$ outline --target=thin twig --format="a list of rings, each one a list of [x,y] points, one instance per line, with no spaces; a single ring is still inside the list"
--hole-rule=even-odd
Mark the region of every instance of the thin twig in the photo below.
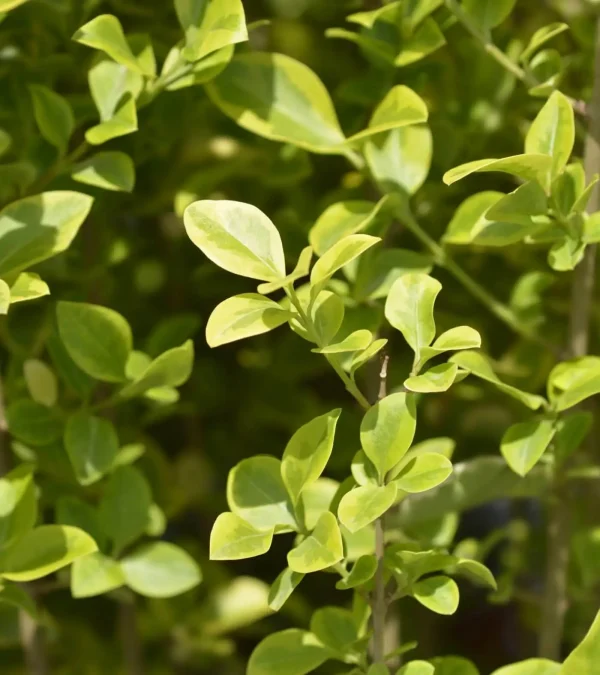
[[[542,621],[539,639],[539,656],[560,662],[566,611],[568,607],[568,578],[570,529],[569,516],[569,496],[564,483],[564,468],[557,467],[554,477],[554,488],[550,496],[548,520],[548,555],[544,597],[542,607]],[[587,247],[584,258],[575,270],[572,283],[571,307],[569,323],[568,355],[572,358],[585,356],[588,351],[593,295],[595,278],[596,246],[592,245]],[[588,107],[589,125],[585,148],[584,159],[586,179],[589,183],[600,168],[600,146],[598,140],[600,136],[600,14],[596,24],[596,40],[592,97]],[[588,207],[591,213],[600,210],[600,190],[597,185],[593,188]]]
[[[489,32],[484,32],[456,0],[445,0],[446,7],[472,36],[478,41],[486,52],[502,67],[516,78],[522,82],[530,89],[534,88],[540,84],[534,76],[528,71],[522,68],[508,57],[502,50],[498,48],[492,40]],[[587,107],[583,101],[577,100],[567,96],[567,98],[577,113],[585,116],[587,113]]]
[[[135,601],[133,597],[130,601],[123,601],[119,603],[119,628],[126,675],[144,675],[145,671],[144,669],[142,647],[138,630]]]
[[[482,286],[465,272],[456,262],[447,251],[443,248],[425,232],[408,209],[402,209],[398,211],[398,216],[415,237],[419,239],[432,254],[436,264],[444,268],[474,297],[478,300],[493,314],[516,333],[526,339],[545,347],[555,354],[559,352],[555,345],[549,342],[521,321],[510,308],[495,298]]]

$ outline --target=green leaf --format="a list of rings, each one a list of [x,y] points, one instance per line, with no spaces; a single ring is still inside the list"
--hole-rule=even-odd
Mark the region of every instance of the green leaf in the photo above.
[[[104,14],[96,17],[77,30],[73,37],[75,41],[106,53],[115,61],[140,74],[152,77],[154,73],[143,60],[136,58],[126,38],[119,20],[114,15]]]
[[[6,413],[9,431],[13,436],[27,444],[34,446],[41,446],[49,444],[62,436],[63,424],[59,412],[56,408],[50,408],[44,405],[28,399],[22,399],[14,402],[8,406]]]
[[[206,339],[209,346],[214,348],[235,341],[262,334],[274,329],[286,322],[290,313],[277,303],[259,294],[248,293],[231,297],[220,303],[212,312],[206,325]]]
[[[555,271],[569,271],[574,269],[582,261],[586,246],[585,242],[580,239],[579,235],[573,236],[568,232],[558,241],[553,244],[548,254],[548,263]]]
[[[423,99],[411,89],[403,85],[397,85],[390,90],[375,110],[366,129],[348,138],[347,143],[351,144],[373,135],[402,127],[426,122],[428,118],[428,112],[427,107]]]
[[[352,459],[351,468],[352,475],[357,484],[362,486],[367,485],[379,485],[379,480],[378,471],[362,450],[359,450]]]
[[[394,482],[398,489],[406,492],[413,493],[423,492],[431,489],[444,482],[452,474],[452,464],[449,459],[438,453],[424,452],[413,457],[403,466]]]
[[[510,14],[515,6],[516,0],[464,0],[462,5],[464,9],[473,19],[480,28],[484,31],[488,31],[502,23]]]
[[[381,478],[395,465],[400,461],[409,448],[413,440],[416,427],[416,408],[413,396],[402,392],[389,395],[370,408],[363,418],[360,430],[361,444],[366,455],[373,463],[377,469]]]
[[[517,476],[506,464],[505,459],[495,456],[482,456],[475,459],[454,465],[452,474],[444,483],[433,489],[423,493],[408,496],[399,504],[398,521],[403,524],[421,527],[424,522],[439,518],[452,511],[461,512],[479,505],[503,498],[537,498],[544,494],[548,488],[548,476],[547,471],[535,468],[524,478]]]
[[[535,52],[548,41],[567,30],[569,30],[569,24],[557,22],[545,26],[539,29],[534,33],[527,46],[520,56],[520,60],[523,62],[528,62]]]
[[[422,393],[437,393],[447,391],[453,384],[458,372],[458,365],[451,363],[444,363],[431,368],[426,372],[417,376],[410,376],[404,383],[404,387],[410,391]]]
[[[402,333],[405,339],[413,350],[417,362],[420,358],[421,349],[430,345],[435,337],[435,323],[433,313],[435,300],[442,287],[439,281],[425,274],[411,273],[399,277],[390,290],[385,306],[385,317],[391,325]]]
[[[502,247],[523,241],[526,237],[534,234],[546,227],[546,223],[534,221],[528,212],[537,211],[539,207],[537,203],[537,191],[544,192],[537,183],[529,182],[508,195],[492,191],[481,192],[467,198],[456,211],[443,237],[443,242],[447,244]],[[516,214],[516,209],[520,207],[524,200],[528,206]],[[547,209],[547,201],[544,194],[543,214]],[[530,190],[529,186],[537,186]]]
[[[338,343],[332,344],[322,348],[316,348],[311,351],[322,354],[335,354],[362,351],[368,347],[373,342],[373,334],[369,331],[364,329],[360,329],[348,335],[348,336]]]
[[[249,204],[227,200],[217,201],[206,200],[195,202],[186,208],[184,214],[184,222],[187,233],[194,244],[215,264],[232,273],[256,279],[267,281],[280,280],[285,277],[285,263],[283,247],[279,233],[269,218],[257,208]]]
[[[533,419],[526,422],[511,425],[502,438],[500,448],[503,455],[511,469],[521,476],[525,476],[537,463],[548,447],[554,436],[556,430],[553,421],[549,419]]]
[[[353,376],[358,369],[364,365],[378,353],[387,344],[388,340],[386,339],[379,339],[372,342],[372,344],[363,351],[355,355],[352,359],[350,366],[350,372]]]
[[[433,141],[431,131],[427,125],[418,125],[398,128],[383,134],[368,139],[364,147],[364,154],[371,173],[379,185],[387,192],[399,191],[411,195],[415,194],[426,180],[431,164],[433,148]]]
[[[160,77],[166,82],[165,90],[174,91],[187,87],[206,83],[213,79],[225,69],[233,57],[234,51],[233,45],[229,45],[212,53],[198,61],[191,64],[186,62],[182,55],[183,46],[179,44],[172,47],[165,59]]]
[[[68,248],[91,209],[93,199],[87,195],[70,191],[51,191],[12,202],[0,212],[0,276],[5,277],[11,276],[35,264],[59,254]]]
[[[88,129],[85,134],[86,141],[92,145],[100,145],[114,138],[126,135],[135,132],[138,128],[137,113],[134,99],[130,96],[125,96],[119,104],[111,118],[96,125]]]
[[[219,3],[215,3],[208,0],[175,0],[175,7],[179,21],[185,33],[185,40],[186,46],[182,53],[189,62],[197,61],[217,50],[229,45],[246,41],[248,37],[243,6],[241,0],[223,0]]]
[[[36,487],[33,481],[33,472],[30,466],[22,464],[0,478],[0,503],[2,507],[0,513],[0,550],[7,549],[31,530],[34,526],[37,516],[37,500]]]
[[[59,149],[61,153],[65,152],[74,129],[75,123],[72,109],[68,102],[61,96],[45,86],[32,84],[27,86],[32,97],[35,117],[37,125],[43,137],[50,143]]]
[[[0,0],[0,12],[7,12],[18,7],[29,0]]]
[[[143,395],[153,389],[165,387],[179,387],[189,379],[193,367],[194,353],[193,342],[189,339],[183,345],[170,349],[159,356],[150,363],[136,377],[119,392],[120,398],[131,398]]]
[[[421,356],[419,366],[420,368],[430,359],[442,353],[449,351],[458,351],[479,348],[481,345],[481,337],[478,331],[468,326],[460,326],[447,330],[439,336],[430,347],[426,347],[421,350]]]
[[[325,252],[315,264],[311,272],[310,280],[312,284],[321,286],[339,270],[346,265],[358,257],[367,250],[380,241],[380,238],[364,234],[355,234],[347,236],[340,240]]]
[[[64,445],[78,480],[82,485],[89,485],[97,481],[110,470],[119,450],[119,442],[115,428],[110,421],[91,415],[85,411],[81,411],[70,416],[67,422],[64,435]]]
[[[23,582],[35,580],[45,576],[72,563],[76,559],[97,551],[97,546],[93,539],[85,532],[77,528],[58,525],[44,525],[31,530],[21,538],[8,550],[0,558],[0,576],[12,581]]]
[[[52,407],[56,404],[58,397],[58,383],[55,375],[52,369],[44,362],[38,359],[27,359],[23,365],[23,372],[28,391],[31,397],[35,402],[40,403],[48,407]]]
[[[96,552],[73,561],[71,572],[71,593],[74,598],[87,598],[107,593],[124,585],[125,578],[118,562],[98,552]]]
[[[419,273],[428,274],[433,267],[433,259],[427,255],[409,250],[399,249],[380,248],[360,260],[356,274],[353,294],[358,303],[367,300],[374,300],[387,297],[395,281],[400,277],[408,273]]]
[[[319,571],[336,564],[343,558],[343,543],[337,520],[333,514],[327,511],[320,516],[313,531],[297,546],[289,552],[287,558],[290,569],[303,574]]]
[[[374,521],[388,511],[395,502],[397,489],[396,484],[392,483],[385,486],[381,486],[370,484],[358,487],[348,492],[342,497],[338,509],[338,516],[340,521],[351,533],[355,533]]]
[[[132,192],[135,184],[135,169],[132,159],[123,152],[100,152],[74,167],[71,175],[73,179],[79,182],[112,191],[119,191]]]
[[[436,667],[436,675],[480,675],[479,671],[471,661],[460,657],[452,656],[445,657],[437,657],[429,661]]]
[[[236,514],[227,512],[219,515],[213,526],[210,537],[210,560],[238,560],[258,556],[267,552],[271,546],[273,535],[273,529],[266,531],[257,530]]]
[[[324,607],[315,611],[311,619],[310,626],[311,631],[324,646],[345,657],[353,651],[352,648],[353,644],[358,641],[359,637],[355,619],[351,611],[338,607]]]
[[[492,367],[486,357],[481,353],[474,351],[464,351],[456,354],[451,357],[450,361],[457,364],[461,368],[466,370],[477,377],[493,384],[502,392],[518,400],[524,405],[532,410],[536,410],[545,405],[546,401],[543,397],[525,392],[502,382],[493,371]]]
[[[498,159],[486,159],[478,160],[461,165],[449,171],[443,176],[443,180],[446,185],[450,185],[459,180],[476,172],[505,172],[516,176],[526,181],[536,181],[546,189],[549,187],[550,174],[553,164],[552,158],[545,154],[524,154]]]
[[[242,460],[229,473],[227,485],[227,499],[230,510],[254,528],[258,530],[270,530],[278,526],[294,530],[297,529],[293,508],[281,476],[283,469],[282,462],[274,457],[263,455],[259,455]]]
[[[127,102],[134,102],[142,92],[144,85],[144,80],[143,76],[112,60],[105,58],[94,64],[88,72],[88,80],[91,94],[102,122],[107,122],[114,118],[121,105]]]
[[[304,248],[301,252],[294,270],[284,278],[279,281],[261,284],[257,287],[257,291],[261,294],[266,295],[281,289],[292,284],[300,278],[308,276],[313,252],[312,248],[309,246]]]
[[[280,610],[292,594],[295,589],[303,579],[305,575],[293,571],[289,568],[285,568],[278,576],[270,588],[268,598],[268,604],[269,608],[276,612]]]
[[[458,607],[459,599],[459,591],[458,587],[454,581],[448,577],[441,575],[426,578],[419,581],[414,584],[411,591],[411,595],[424,606],[437,614],[448,615],[454,614]]]
[[[303,64],[285,55],[262,52],[253,52],[236,55],[225,70],[207,85],[207,92],[213,101],[223,112],[249,131],[272,140],[288,142],[316,153],[343,153],[345,137],[339,125],[335,111],[327,90],[315,73]]]
[[[102,529],[100,522],[100,518],[98,509],[86,502],[76,497],[70,496],[60,496],[56,502],[55,517],[57,524],[76,527],[85,531],[95,540],[99,547],[104,548],[106,544],[106,536]]]
[[[560,671],[560,675],[594,675],[597,665],[600,661],[600,613],[598,613],[595,618],[593,623],[588,632],[582,641],[571,653],[564,662]]]
[[[590,431],[593,423],[593,415],[589,412],[576,412],[569,415],[564,415],[560,417],[556,423],[556,433],[553,439],[554,455],[556,462],[562,463],[568,459],[580,446]]]
[[[415,660],[406,664],[397,671],[396,675],[434,675],[435,669],[431,663],[420,660]]]
[[[575,138],[575,127],[573,107],[567,98],[559,91],[555,91],[550,97],[532,124],[528,132],[525,143],[525,153],[535,155],[545,154],[552,157],[552,167],[551,171],[552,177],[556,177],[566,165],[573,149]]]
[[[293,503],[296,505],[304,488],[313,483],[320,477],[327,464],[333,448],[336,426],[342,409],[335,409],[326,414],[315,418],[298,429],[294,434],[286,446],[281,463],[281,476]]]
[[[532,227],[532,217],[546,215],[548,208],[548,200],[544,191],[536,181],[529,181],[503,197],[494,203],[485,215],[487,219],[497,221],[507,221],[511,223],[521,223],[525,226]]]
[[[552,372],[549,379],[549,389],[554,408],[559,412],[566,410],[600,392],[600,363],[593,356],[592,359],[585,359],[559,364]],[[552,391],[554,387],[558,391]]]
[[[356,560],[348,576],[336,583],[336,588],[340,590],[345,590],[355,588],[364,584],[371,580],[375,575],[378,565],[377,560],[374,555],[363,555]]]
[[[134,591],[144,596],[152,598],[169,598],[183,593],[197,586],[201,581],[200,569],[192,557],[181,548],[168,542],[153,542],[139,548],[121,560],[121,568],[126,584]]]
[[[314,670],[331,657],[330,651],[320,644],[313,634],[302,630],[292,628],[269,635],[258,644],[251,656],[246,671],[247,675],[306,675]]]
[[[321,214],[309,232],[309,241],[316,254],[320,256],[348,235],[355,234],[367,229],[375,220],[388,198],[384,197],[376,203],[362,200],[353,200],[334,203]]]
[[[344,316],[344,302],[340,296],[330,291],[320,291],[310,308],[310,319],[313,329],[312,334],[304,326],[300,316],[296,313],[289,323],[292,329],[308,341],[316,342],[321,348],[330,344],[337,334],[342,324]]]
[[[50,290],[47,284],[35,273],[20,273],[10,289],[10,300],[11,304],[26,301],[33,300],[50,294]]]
[[[394,63],[398,67],[406,66],[419,61],[440,48],[446,44],[445,38],[436,21],[430,18],[426,18],[423,22],[404,43],[401,51],[395,59]]]
[[[108,382],[120,382],[125,380],[125,367],[132,348],[132,338],[130,326],[123,317],[112,309],[92,304],[61,301],[57,306],[57,314],[58,328],[61,340],[69,355],[82,370],[96,379]]]
[[[533,658],[503,667],[494,671],[491,675],[558,675],[563,672],[560,664],[546,659]]]
[[[460,559],[453,568],[453,574],[457,574],[463,576],[480,585],[482,584],[491,588],[497,591],[497,583],[491,571],[484,565],[476,560],[468,559]]]
[[[143,474],[133,466],[120,466],[114,470],[107,483],[99,507],[101,524],[107,535],[112,539],[115,551],[120,551],[144,534],[148,521],[148,514],[152,501],[151,490]]]

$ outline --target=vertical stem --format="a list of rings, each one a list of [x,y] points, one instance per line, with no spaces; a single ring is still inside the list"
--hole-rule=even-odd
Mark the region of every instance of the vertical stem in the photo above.
[[[565,616],[568,605],[567,583],[569,558],[569,511],[568,496],[560,469],[555,474],[553,491],[550,496],[548,534],[548,555],[545,592],[542,608],[542,623],[539,641],[539,655],[560,662]],[[590,324],[595,276],[596,246],[587,246],[584,258],[573,273],[568,352],[571,358],[585,356],[588,350]],[[598,140],[600,136],[600,14],[596,23],[596,44],[594,64],[594,78],[591,102],[587,109],[590,118],[584,158],[586,178],[588,183],[600,168],[600,146]],[[591,213],[600,210],[600,191],[596,185],[593,190],[588,208]]]
[[[377,569],[375,577],[375,587],[371,603],[373,632],[372,647],[372,657],[374,663],[385,663],[385,645],[387,608],[384,560],[385,548],[385,514],[375,521],[375,553],[377,561]],[[382,400],[387,394],[387,379],[389,359],[388,354],[383,354],[379,379],[379,385],[378,400]]]
[[[42,629],[36,621],[28,614],[23,610],[19,610],[19,627],[20,637],[26,668],[29,675],[49,675],[50,672],[48,662],[45,642]]]
[[[119,627],[126,675],[144,675],[144,671],[142,648],[137,625],[136,609],[134,600],[132,596],[131,601],[122,601],[119,605]]]

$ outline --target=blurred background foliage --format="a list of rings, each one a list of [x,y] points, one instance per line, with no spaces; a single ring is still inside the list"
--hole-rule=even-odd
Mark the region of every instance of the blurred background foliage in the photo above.
[[[139,112],[139,131],[107,144],[133,157],[137,176],[132,194],[92,191],[97,198],[92,212],[67,254],[39,266],[55,297],[106,305],[122,313],[132,325],[136,343],[154,355],[193,336],[196,347],[195,369],[177,404],[149,408],[138,403],[117,414],[122,436],[142,428],[148,450],[140,462],[169,521],[164,537],[183,544],[203,566],[204,584],[172,600],[137,600],[137,636],[110,599],[73,600],[67,590],[51,583],[39,588],[53,673],[68,675],[200,673],[241,674],[253,646],[267,633],[293,625],[306,626],[313,608],[339,602],[329,575],[311,575],[277,616],[265,609],[268,586],[285,565],[285,550],[278,541],[268,557],[224,565],[207,561],[208,536],[215,516],[225,508],[226,472],[243,457],[259,453],[280,455],[289,436],[306,420],[347,401],[344,390],[318,355],[309,353],[301,339],[285,329],[212,351],[204,344],[203,327],[212,308],[226,297],[247,290],[247,284],[206,261],[185,237],[180,213],[192,199],[225,198],[254,203],[275,222],[293,259],[306,244],[308,230],[327,206],[343,199],[378,199],[371,186],[340,157],[315,155],[257,137],[237,126],[213,105],[201,86],[165,93]],[[442,173],[462,161],[520,153],[525,130],[541,104],[486,54],[442,9],[440,14],[447,45],[410,67],[388,71],[366,58],[353,43],[325,37],[326,29],[345,26],[346,14],[378,6],[367,0],[248,0],[244,2],[251,40],[236,49],[269,50],[291,55],[316,71],[332,94],[343,128],[349,133],[363,128],[372,110],[392,84],[407,84],[427,101],[434,140],[432,166],[426,182],[414,198],[414,211],[433,238],[441,237],[460,202],[477,190],[513,190],[512,179],[484,173],[448,189],[441,182]],[[74,147],[97,115],[88,89],[87,72],[97,55],[70,39],[78,27],[101,12],[117,15],[127,33],[149,33],[160,64],[182,34],[171,3],[148,0],[32,0],[5,17],[0,27],[0,124],[14,139],[0,166],[0,200],[5,204],[19,195],[6,167],[27,159],[42,173],[54,164],[54,150],[37,132],[27,83],[45,84],[69,99],[78,121]],[[537,502],[497,500],[464,514],[456,538],[496,536],[489,564],[501,581],[501,590],[490,605],[482,591],[464,584],[460,609],[454,617],[437,617],[410,601],[403,606],[403,640],[420,639],[414,657],[456,653],[471,658],[484,672],[532,654],[543,572],[543,522]],[[569,297],[567,275],[549,275],[544,253],[529,247],[458,251],[459,262],[493,294],[539,325],[547,336],[563,344]],[[500,435],[524,412],[489,389],[467,382],[442,396],[429,396],[422,410],[417,439],[448,435],[457,441],[455,461],[498,452]],[[509,53],[541,26],[563,20],[571,27],[551,44],[562,55],[562,90],[576,98],[587,99],[593,58],[593,4],[569,0],[520,0],[510,18],[495,31],[495,42]],[[552,362],[548,354],[514,336],[443,271],[436,272],[445,286],[438,302],[440,329],[467,321],[477,329],[503,377],[533,392],[541,386]],[[24,358],[30,354],[55,311],[52,299],[14,308],[2,327],[4,342]],[[16,610],[0,606],[0,670],[3,675],[24,674]],[[341,479],[356,449],[360,410],[342,416],[328,474]],[[598,587],[583,589],[576,569],[571,583],[588,601],[577,605],[567,619],[568,640],[576,642],[598,606]],[[405,372],[410,350],[397,334],[392,343],[391,375]],[[380,306],[365,302],[353,309],[362,324],[379,322]],[[397,226],[392,235],[394,245],[421,250],[410,233]],[[55,475],[42,479],[44,502],[51,505]],[[52,189],[74,189],[71,179],[59,176],[52,180]],[[598,350],[598,307],[594,308],[592,353]],[[138,647],[143,655],[139,672],[130,670]],[[582,520],[589,504],[582,489]],[[123,654],[129,652],[129,671],[125,670]],[[581,157],[582,134],[575,151]],[[8,367],[21,368],[18,357]],[[329,664],[321,672],[338,672]]]

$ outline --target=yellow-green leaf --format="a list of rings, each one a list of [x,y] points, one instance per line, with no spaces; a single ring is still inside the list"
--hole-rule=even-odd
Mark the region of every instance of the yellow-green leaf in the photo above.
[[[279,233],[269,218],[257,208],[249,204],[227,200],[218,201],[206,200],[194,202],[185,209],[184,222],[187,234],[195,245],[213,262],[229,272],[256,279],[267,281],[280,280],[285,277],[285,261],[283,247]]]
[[[212,312],[206,325],[206,339],[209,347],[215,347],[235,341],[265,333],[276,328],[286,322],[290,316],[288,311],[284,309],[277,303],[261,295],[249,293],[231,297],[220,303]]]
[[[225,70],[207,85],[207,91],[212,100],[223,112],[249,131],[273,140],[287,142],[317,153],[343,153],[344,135],[340,127],[329,93],[317,75],[305,65],[286,55],[261,52],[251,52],[235,56]]]
[[[218,516],[213,526],[210,537],[210,560],[238,560],[257,556],[267,552],[270,548],[273,536],[273,529],[258,531],[240,517],[232,513],[223,513]]]

